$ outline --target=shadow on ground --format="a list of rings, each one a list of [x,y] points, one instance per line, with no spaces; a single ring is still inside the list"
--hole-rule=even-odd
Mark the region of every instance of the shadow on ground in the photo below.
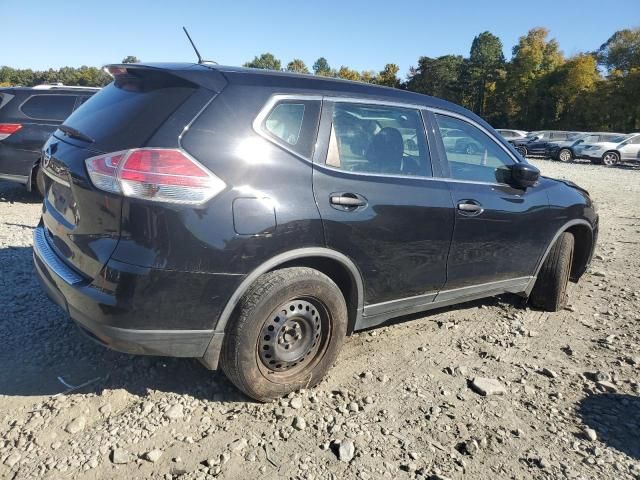
[[[92,341],[71,321],[66,312],[49,300],[37,281],[32,263],[32,249],[28,247],[8,247],[0,249],[0,348],[0,396],[49,396],[68,390],[58,377],[70,386],[78,386],[95,379],[100,379],[72,393],[100,392],[104,389],[122,388],[136,395],[145,395],[148,389],[185,394],[201,399],[225,401],[246,400],[221,373],[208,371],[197,360],[156,357],[134,356],[112,351]]]
[[[16,203],[33,204],[42,203],[42,197],[37,192],[33,191],[29,192],[24,185],[16,184],[18,183],[0,181],[0,202],[11,203]]]
[[[577,413],[585,425],[595,430],[600,441],[628,455],[636,460],[640,459],[640,396],[636,396],[624,394],[593,394],[582,400],[578,405]]]

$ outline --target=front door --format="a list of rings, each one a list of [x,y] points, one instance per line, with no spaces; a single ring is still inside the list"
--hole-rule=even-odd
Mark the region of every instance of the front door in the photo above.
[[[377,103],[361,103],[353,101],[324,101],[322,118],[317,151],[314,160],[313,186],[317,204],[322,218],[327,246],[349,256],[361,271],[365,289],[365,316],[375,316],[431,302],[446,280],[446,261],[453,228],[454,214],[449,188],[446,182],[434,180],[421,112],[417,109]]]
[[[472,143],[476,146],[472,152],[451,148],[449,142],[444,141],[440,146],[443,165],[447,174],[456,211],[454,232],[448,261],[446,290],[478,287],[490,290],[492,285],[504,287],[513,284],[514,291],[527,283],[535,268],[549,237],[550,227],[548,201],[544,186],[538,185],[525,190],[508,186],[509,167],[517,160],[482,128],[460,117],[437,112],[430,117],[443,137],[451,131],[456,131],[464,143]]]

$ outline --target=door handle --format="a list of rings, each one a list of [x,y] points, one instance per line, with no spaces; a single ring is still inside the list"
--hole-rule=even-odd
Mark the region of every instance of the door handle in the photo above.
[[[352,193],[341,193],[337,194],[330,194],[330,204],[336,208],[343,210],[354,210],[367,204],[366,200],[362,197],[356,194]]]
[[[470,216],[476,216],[481,214],[484,212],[484,208],[477,202],[473,200],[465,200],[458,203],[457,208],[461,215]]]

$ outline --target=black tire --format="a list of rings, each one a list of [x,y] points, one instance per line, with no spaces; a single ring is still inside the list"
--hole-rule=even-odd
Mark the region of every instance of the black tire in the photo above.
[[[600,163],[606,166],[612,166],[617,165],[620,161],[620,156],[617,152],[613,151],[609,151],[604,153],[601,159]]]
[[[346,335],[348,319],[346,302],[339,288],[329,277],[314,269],[303,267],[293,267],[267,273],[258,278],[241,300],[225,336],[222,352],[221,365],[224,372],[234,385],[250,397],[259,401],[267,401],[283,396],[300,389],[315,386],[324,376],[336,360]]]
[[[34,185],[36,190],[41,197],[44,197],[45,193],[44,173],[43,172],[40,166],[36,167],[36,168]]]
[[[528,153],[527,148],[524,146],[523,146],[519,145],[521,146],[516,146],[515,149],[520,153],[522,157],[526,157]]]
[[[571,150],[567,148],[563,148],[561,149],[560,149],[557,155],[557,159],[561,162],[566,163],[571,162],[573,159],[573,155]]]
[[[555,312],[565,308],[567,301],[567,287],[573,259],[574,245],[574,236],[570,233],[566,232],[561,234],[551,249],[539,272],[533,289],[529,298],[531,305],[546,311]]]

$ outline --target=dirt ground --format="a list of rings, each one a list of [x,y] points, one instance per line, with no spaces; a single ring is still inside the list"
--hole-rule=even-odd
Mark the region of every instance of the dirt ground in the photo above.
[[[267,405],[253,403],[237,392],[221,373],[208,372],[195,360],[135,357],[108,351],[85,338],[59,308],[50,303],[36,282],[31,261],[31,235],[40,213],[39,200],[19,186],[0,182],[0,478],[152,478],[373,479],[388,478],[459,479],[531,478],[640,479],[640,169],[536,161],[545,175],[568,178],[589,189],[598,206],[601,219],[600,240],[592,267],[577,285],[571,285],[568,309],[552,314],[526,309],[517,297],[505,296],[411,317],[410,321],[356,334],[348,340],[334,369],[318,387]],[[469,385],[475,377],[496,380],[503,395],[480,396]]]

